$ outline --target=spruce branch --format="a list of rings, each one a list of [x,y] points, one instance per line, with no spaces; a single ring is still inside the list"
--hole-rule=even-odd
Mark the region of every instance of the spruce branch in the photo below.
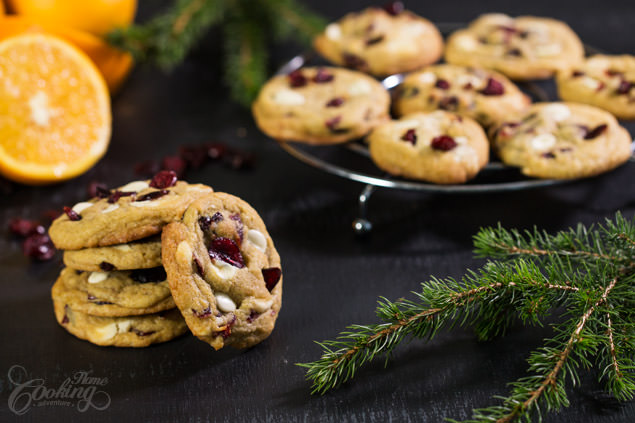
[[[222,27],[222,39],[225,63],[225,79],[233,99],[246,106],[253,100],[268,74],[268,49],[273,41],[296,40],[308,46],[313,37],[325,27],[325,20],[294,0],[176,0],[169,9],[145,23],[115,30],[107,35],[106,40],[117,47],[132,53],[136,61],[152,63],[166,69],[173,68],[184,60],[187,54],[206,33],[214,26]]]
[[[567,387],[580,384],[579,371],[597,368],[608,392],[620,401],[631,400],[635,394],[635,290],[633,284],[635,280],[635,221],[625,219],[619,212],[613,220],[588,228],[582,225],[553,235],[537,230],[521,232],[498,227],[481,229],[474,239],[476,255],[496,258],[476,271],[468,270],[461,280],[433,278],[421,285],[421,291],[413,293],[414,299],[389,300],[381,297],[377,307],[377,316],[382,322],[370,325],[351,325],[335,339],[318,343],[323,351],[318,361],[297,364],[307,369],[306,378],[312,382],[313,393],[322,394],[352,379],[362,365],[378,357],[388,360],[397,346],[412,338],[430,340],[442,329],[450,329],[456,326],[471,326],[479,339],[485,340],[503,334],[514,321],[542,325],[544,318],[554,311],[564,309],[565,321],[552,325],[555,335],[528,356],[528,375],[511,383],[511,391],[499,405],[474,410],[471,422],[507,422],[541,420],[544,413],[568,406]]]

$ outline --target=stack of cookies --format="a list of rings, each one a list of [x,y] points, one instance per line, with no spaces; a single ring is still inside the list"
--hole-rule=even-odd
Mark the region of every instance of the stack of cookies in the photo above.
[[[52,289],[54,311],[59,324],[75,336],[101,346],[142,347],[172,339],[187,332],[189,326],[195,334],[217,349],[225,345],[247,347],[261,341],[271,333],[280,307],[282,289],[279,257],[261,219],[247,203],[229,194],[215,193],[210,187],[178,181],[173,171],[161,171],[150,181],[135,181],[114,190],[101,190],[96,198],[65,208],[65,214],[52,223],[49,233],[56,246],[64,251],[65,265]]]
[[[275,139],[325,145],[347,142],[366,136],[370,157],[379,168],[393,175],[441,184],[463,183],[475,177],[488,162],[491,148],[505,164],[517,167],[527,176],[542,178],[581,178],[607,171],[625,163],[631,155],[631,137],[615,118],[633,119],[635,115],[635,58],[631,56],[595,56],[585,61],[581,40],[566,24],[553,19],[527,16],[515,18],[502,14],[485,14],[444,40],[431,22],[406,10],[400,2],[393,2],[383,8],[371,7],[357,13],[351,13],[330,24],[313,40],[316,51],[330,63],[349,68],[325,67],[306,67],[273,77],[262,89],[252,107],[255,121],[263,132]],[[531,101],[512,81],[552,78],[556,77],[559,93],[564,102],[545,103],[532,106]],[[384,86],[396,87],[391,97]],[[394,73],[381,83],[373,77],[382,77]],[[433,64],[443,56],[447,64]]]

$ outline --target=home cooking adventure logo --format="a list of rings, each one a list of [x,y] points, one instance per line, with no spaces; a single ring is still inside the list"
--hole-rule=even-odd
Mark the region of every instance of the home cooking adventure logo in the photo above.
[[[33,407],[63,406],[76,408],[80,412],[84,412],[92,408],[99,410],[106,410],[110,405],[111,399],[108,393],[102,390],[108,382],[108,378],[103,378],[91,376],[91,372],[81,370],[76,372],[57,386],[46,385],[46,380],[42,378],[29,378],[27,371],[22,365],[13,365],[8,371],[9,386],[13,387],[8,400],[8,408],[17,415],[22,415],[26,413]]]

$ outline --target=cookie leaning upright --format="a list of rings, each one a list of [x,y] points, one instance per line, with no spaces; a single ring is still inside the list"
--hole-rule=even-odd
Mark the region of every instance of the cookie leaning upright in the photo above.
[[[188,207],[181,222],[175,222],[166,226],[162,234],[162,253],[163,261],[174,300],[193,334],[216,349],[229,345],[239,348],[251,347],[264,339],[272,332],[281,305],[282,287],[282,276],[279,256],[261,218],[251,206],[237,197],[224,193],[210,193],[203,196]]]
[[[390,96],[385,88],[373,78],[360,72],[336,68],[323,67],[319,68],[303,68],[286,75],[275,76],[264,85],[252,106],[253,114],[257,125],[263,132],[274,139],[304,142],[311,144],[332,144],[344,142],[362,137],[374,127],[389,119]]]
[[[385,9],[371,7],[361,12],[348,14],[338,21],[327,26],[325,30],[314,39],[314,47],[321,55],[332,63],[380,76],[411,71],[440,60],[443,49],[443,38],[433,23],[411,12],[402,10],[394,5]]]
[[[72,250],[122,244],[159,233],[165,224],[180,219],[188,205],[202,193],[213,191],[208,186],[196,184],[192,185],[178,180],[173,172],[164,171],[156,175],[152,180],[131,182],[110,192],[103,192],[100,197],[78,203],[53,222],[49,230],[49,234],[53,242],[58,249]]]
[[[559,71],[567,70],[581,62],[584,56],[584,49],[581,41],[568,25],[563,22],[548,18],[525,16],[515,18],[502,14],[485,14],[476,19],[467,28],[456,31],[448,38],[445,53],[445,60],[449,63],[458,65],[482,67],[497,70],[512,79],[524,80],[549,78]]]

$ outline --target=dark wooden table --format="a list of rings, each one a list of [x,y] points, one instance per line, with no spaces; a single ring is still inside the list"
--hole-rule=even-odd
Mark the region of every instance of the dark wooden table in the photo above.
[[[273,335],[259,346],[247,351],[215,350],[191,336],[141,350],[97,347],[68,335],[55,321],[48,292],[61,267],[61,256],[47,263],[32,263],[21,255],[19,242],[3,232],[0,238],[0,421],[109,421],[330,422],[441,421],[444,417],[467,418],[472,408],[493,404],[492,396],[507,394],[506,383],[524,375],[528,355],[551,330],[516,326],[507,337],[480,344],[469,331],[455,330],[427,343],[416,341],[399,348],[385,371],[381,362],[364,367],[355,381],[323,397],[312,397],[302,369],[294,364],[317,359],[321,350],[312,342],[334,337],[346,324],[373,322],[377,297],[399,298],[417,287],[431,275],[459,277],[467,268],[482,264],[471,256],[471,237],[479,227],[501,223],[507,227],[528,228],[535,226],[554,231],[582,222],[589,224],[613,216],[618,209],[631,218],[635,210],[635,166],[634,162],[603,176],[556,187],[517,192],[473,195],[418,194],[380,190],[372,199],[371,216],[376,225],[371,238],[363,242],[355,239],[350,228],[361,186],[306,166],[292,158],[255,128],[249,113],[228,101],[221,80],[217,34],[211,34],[180,68],[170,74],[139,67],[113,102],[114,126],[110,151],[94,169],[73,181],[47,188],[18,187],[0,197],[0,223],[18,215],[34,219],[45,209],[71,205],[85,197],[86,185],[96,179],[114,187],[134,178],[134,163],[175,152],[180,144],[219,140],[259,156],[253,171],[235,171],[216,164],[188,174],[189,181],[206,183],[246,199],[262,214],[282,258],[285,279],[283,308]],[[612,53],[635,53],[635,2],[604,1],[558,2],[545,0],[517,3],[499,0],[487,2],[409,2],[412,9],[437,22],[467,22],[486,10],[551,16],[568,21],[586,43]],[[106,409],[80,411],[76,400],[71,406],[34,404],[18,417],[8,406],[13,389],[10,379],[43,379],[46,388],[57,389],[80,372],[87,372],[98,392],[92,399],[96,406],[109,399]],[[584,376],[582,386],[569,388],[571,406],[560,414],[547,415],[547,422],[628,422],[635,416],[635,404],[617,404],[602,394],[594,376]],[[362,7],[361,1],[309,1],[308,4],[331,18]],[[276,63],[298,52],[297,45],[272,52]],[[144,3],[139,14],[146,16],[152,12],[152,6]]]

